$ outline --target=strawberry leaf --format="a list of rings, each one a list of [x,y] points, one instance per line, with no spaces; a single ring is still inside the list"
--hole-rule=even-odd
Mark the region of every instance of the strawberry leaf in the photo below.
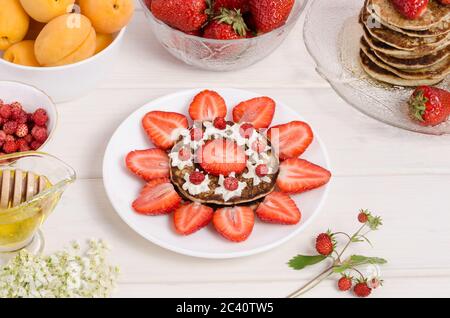
[[[341,273],[351,269],[358,266],[370,264],[379,264],[379,265],[387,263],[386,259],[375,257],[368,257],[361,255],[352,255],[344,261],[341,265],[333,267],[333,271],[336,273]]]
[[[288,262],[288,265],[292,268],[296,270],[300,270],[308,266],[310,266],[318,263],[322,261],[328,257],[321,255],[308,256],[302,255],[298,255],[294,257]]]

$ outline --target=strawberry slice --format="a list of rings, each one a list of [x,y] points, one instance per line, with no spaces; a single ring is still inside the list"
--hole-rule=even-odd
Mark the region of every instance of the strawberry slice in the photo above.
[[[280,190],[285,193],[300,193],[320,187],[328,183],[331,177],[331,173],[327,170],[319,166],[302,159],[295,158],[291,158],[284,161],[280,164],[278,177],[276,183]]]
[[[213,218],[214,210],[207,206],[203,205],[199,203],[191,203],[184,205],[180,206],[174,213],[174,220],[175,228],[176,232],[182,235],[189,235],[199,230],[209,224]]]
[[[189,113],[192,120],[197,121],[212,121],[218,117],[226,117],[227,113],[227,109],[226,104],[224,100],[217,92],[208,90],[204,90],[195,96],[189,108]]]
[[[279,224],[292,225],[299,223],[301,219],[301,213],[296,204],[291,198],[290,196],[284,193],[275,191],[267,195],[265,199],[258,207],[256,211],[257,216],[262,220],[266,222]]]
[[[242,102],[233,108],[233,121],[236,123],[250,123],[257,129],[268,128],[272,122],[275,110],[276,105],[274,100],[268,97],[259,97]]]
[[[168,178],[153,179],[143,188],[138,198],[133,202],[132,206],[137,213],[148,215],[157,215],[170,213],[172,211],[181,203],[181,197],[177,193]]]
[[[281,160],[298,157],[303,154],[312,142],[314,137],[312,129],[307,123],[299,121],[293,121],[286,124],[271,127],[268,131],[267,135],[271,142],[273,147],[278,151],[278,155]]]
[[[234,171],[237,174],[242,173],[246,167],[246,154],[242,147],[238,146],[234,141],[222,138],[211,140],[201,147],[197,153],[197,158],[198,162],[203,169],[209,173],[217,176],[221,175],[227,176]]]
[[[165,150],[169,149],[174,146],[175,141],[173,138],[173,133],[177,128],[182,128],[188,129],[188,122],[187,118],[183,115],[178,113],[170,112],[157,111],[153,111],[146,114],[142,121],[143,127],[148,136],[155,146],[161,149]]]
[[[126,165],[129,170],[138,176],[142,178],[147,181],[157,178],[162,178],[169,177],[169,158],[165,151],[159,149],[153,148],[154,149],[143,150],[139,150],[133,151],[128,154],[126,158]]]
[[[233,207],[228,207],[217,210],[214,215],[213,220],[213,224],[216,230],[223,236],[227,239],[234,242],[241,242],[246,240],[252,232],[255,220],[254,214],[253,210],[249,207],[241,206],[237,206]]]

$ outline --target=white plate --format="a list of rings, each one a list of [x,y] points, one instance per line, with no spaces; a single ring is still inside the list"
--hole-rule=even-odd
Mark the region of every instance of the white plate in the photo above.
[[[198,257],[218,259],[233,258],[251,255],[272,249],[293,237],[307,227],[318,213],[327,195],[328,186],[299,195],[292,196],[302,212],[302,220],[298,225],[290,226],[267,224],[257,220],[251,235],[245,242],[239,243],[230,242],[219,235],[213,228],[212,224],[190,236],[180,236],[174,232],[172,215],[154,216],[145,216],[135,213],[131,207],[131,203],[137,196],[144,182],[129,172],[125,166],[124,159],[130,151],[138,149],[145,149],[154,147],[145,134],[141,126],[141,120],[147,112],[157,110],[177,112],[187,115],[190,102],[201,89],[195,89],[181,92],[163,97],[148,103],[133,113],[123,122],[112,136],[105,153],[103,165],[103,175],[104,185],[108,196],[113,206],[119,215],[129,226],[146,239],[162,247],[178,253]],[[329,162],[327,152],[316,131],[315,140],[302,157],[317,164],[329,169]],[[215,89],[227,102],[229,117],[233,106],[240,102],[261,95],[254,93],[236,89],[223,89]],[[277,101],[277,106],[275,116],[272,125],[285,123],[296,120],[304,119],[283,103]]]

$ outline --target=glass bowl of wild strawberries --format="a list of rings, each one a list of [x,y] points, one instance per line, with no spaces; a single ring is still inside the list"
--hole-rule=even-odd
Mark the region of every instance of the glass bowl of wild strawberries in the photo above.
[[[218,71],[228,71],[245,68],[263,59],[275,50],[285,39],[299,19],[309,0],[171,0],[140,0],[147,19],[156,37],[163,47],[177,58],[190,65],[209,70]]]
[[[56,107],[52,100],[43,92],[38,89],[28,85],[17,82],[9,81],[0,81],[0,155],[8,154],[27,151],[40,150],[47,143],[56,127],[58,117]]]

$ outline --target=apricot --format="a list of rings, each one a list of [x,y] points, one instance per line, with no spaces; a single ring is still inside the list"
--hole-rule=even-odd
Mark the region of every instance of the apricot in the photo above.
[[[20,0],[0,0],[0,51],[8,49],[12,44],[22,41],[26,34],[29,26],[29,17],[23,9],[19,1]]]
[[[36,40],[35,45],[35,54],[38,61],[42,66],[57,66],[75,63],[88,58],[94,54],[96,47],[96,33],[91,23],[88,18],[80,14],[74,13],[70,13],[58,17],[50,21],[42,30]]]
[[[27,12],[30,17],[39,22],[46,23],[58,16],[71,12],[72,7],[76,0],[20,0],[20,2],[25,11]]]
[[[25,40],[27,41],[22,41],[14,44],[8,48],[5,52],[3,56],[4,59],[12,63],[27,66],[33,66],[37,67],[40,66],[35,56],[34,51],[34,45],[35,41],[29,40]]]
[[[113,42],[113,36],[110,34],[97,33],[96,36],[96,47],[95,54],[96,54],[102,51],[107,47]]]
[[[82,13],[90,19],[96,31],[100,33],[111,34],[120,31],[125,26],[126,26],[131,19],[134,12],[134,4],[133,0],[79,0],[79,3]]]

